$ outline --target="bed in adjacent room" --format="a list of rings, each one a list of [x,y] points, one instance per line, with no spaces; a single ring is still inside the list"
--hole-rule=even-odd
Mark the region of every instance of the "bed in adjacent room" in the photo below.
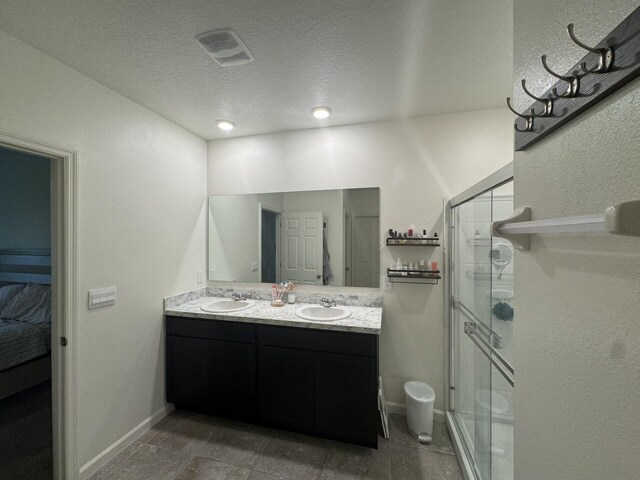
[[[50,257],[48,253],[0,252],[0,400],[51,378],[51,310]]]

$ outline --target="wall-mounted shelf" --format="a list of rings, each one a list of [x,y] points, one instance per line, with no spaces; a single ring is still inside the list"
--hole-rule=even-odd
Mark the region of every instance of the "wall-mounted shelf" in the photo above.
[[[404,283],[427,284],[437,284],[441,278],[439,270],[432,271],[430,270],[404,270],[387,268],[387,277],[391,283]]]
[[[386,246],[423,246],[436,247],[440,246],[440,239],[437,237],[418,238],[411,237],[407,238],[386,238]]]

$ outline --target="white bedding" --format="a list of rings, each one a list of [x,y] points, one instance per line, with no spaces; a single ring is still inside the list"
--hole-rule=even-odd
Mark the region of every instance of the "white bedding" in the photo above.
[[[51,347],[51,294],[50,287],[45,285],[29,284],[25,285],[11,285],[0,288],[0,371],[11,368],[48,353]]]

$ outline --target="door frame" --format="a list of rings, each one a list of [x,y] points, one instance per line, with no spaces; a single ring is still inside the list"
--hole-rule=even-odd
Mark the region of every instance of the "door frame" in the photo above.
[[[44,143],[0,131],[0,146],[19,151],[49,158],[51,162],[51,218],[52,224],[51,245],[52,297],[52,350],[53,462],[54,480],[75,479],[78,475],[76,437],[76,354],[76,325],[77,307],[76,303],[77,253],[77,198],[78,186],[77,153]],[[61,346],[62,337],[67,340],[66,346]]]
[[[356,250],[355,246],[357,238],[355,232],[355,226],[359,218],[378,218],[378,233],[379,235],[380,221],[380,215],[351,215],[351,246],[350,265],[349,265],[351,272],[351,286],[353,286],[353,275],[355,271],[355,257],[352,253]],[[379,267],[380,259],[380,254],[378,251],[378,281],[380,281],[380,265]],[[380,283],[377,287],[372,288],[380,288]],[[362,288],[361,286],[356,288]],[[366,288],[371,288],[369,287],[363,287]]]
[[[276,214],[276,220],[279,224],[278,227],[281,223],[281,215],[283,212],[274,208],[266,207],[262,203],[258,203],[258,264],[258,283],[263,283],[262,280],[262,211],[268,211]],[[281,228],[276,228],[276,281],[281,278],[281,248],[280,244],[281,238]]]

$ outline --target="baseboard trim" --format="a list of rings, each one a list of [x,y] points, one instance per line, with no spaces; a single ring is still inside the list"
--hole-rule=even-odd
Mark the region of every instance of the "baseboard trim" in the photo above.
[[[174,409],[173,405],[167,404],[147,418],[135,427],[80,468],[78,476],[79,480],[84,480],[88,478],[114,458],[166,416]]]
[[[406,405],[401,403],[387,401],[387,409],[389,414],[395,414],[399,415],[406,416]],[[444,422],[446,419],[446,415],[444,411],[436,409],[434,409],[434,420]]]

